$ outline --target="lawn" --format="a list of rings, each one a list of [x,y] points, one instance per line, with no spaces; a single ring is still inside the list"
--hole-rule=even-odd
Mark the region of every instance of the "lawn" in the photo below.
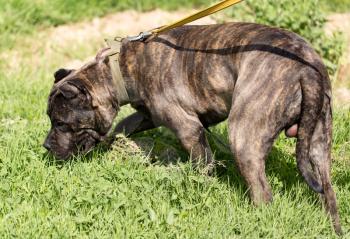
[[[14,20],[5,27],[1,27],[0,65],[0,238],[192,238],[337,238],[317,196],[311,192],[298,174],[294,154],[295,140],[288,139],[281,135],[267,160],[267,174],[274,193],[274,201],[271,205],[255,208],[249,200],[246,188],[231,156],[215,138],[209,135],[210,142],[220,165],[212,177],[203,176],[193,170],[185,153],[172,133],[162,128],[138,135],[131,140],[119,139],[111,150],[97,149],[87,156],[79,156],[67,162],[58,162],[41,147],[50,125],[46,112],[47,98],[53,82],[52,74],[59,66],[76,59],[83,60],[92,55],[103,45],[102,41],[71,42],[66,49],[59,49],[50,40],[51,31],[48,27],[105,14],[114,1],[86,1],[82,9],[96,9],[85,14],[77,13],[81,8],[73,1],[65,1],[73,5],[67,11],[65,19],[58,23],[47,20],[47,23],[24,20],[23,24],[29,26],[27,31],[13,24],[21,24]],[[343,238],[350,238],[350,109],[335,105],[334,110],[334,128],[332,177],[337,195],[343,229],[346,234]],[[30,1],[0,0],[0,23],[5,23],[15,9],[30,5]],[[225,122],[211,129],[216,136],[227,142],[227,127]],[[60,19],[60,0],[50,7]],[[126,4],[116,10],[134,7],[136,1],[117,1]],[[126,106],[117,118],[121,119],[133,111]],[[174,1],[157,1],[163,6],[175,8]],[[43,3],[43,11],[37,10],[39,15],[46,11],[47,1],[33,1],[33,3]],[[153,148],[151,153],[148,147],[136,148],[133,141]],[[5,44],[4,38],[17,40],[11,44]],[[33,9],[29,8],[27,17],[31,19]],[[153,7],[154,1],[143,1]],[[45,16],[39,19],[50,19]]]

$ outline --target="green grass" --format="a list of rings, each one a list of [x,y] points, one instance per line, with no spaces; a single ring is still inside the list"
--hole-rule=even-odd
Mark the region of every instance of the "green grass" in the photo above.
[[[341,12],[339,13],[345,12],[349,12],[350,10],[350,1],[348,0],[320,0],[322,8],[329,12]]]
[[[134,140],[152,140],[154,144],[154,152],[148,157],[119,141],[115,145],[114,149],[106,151],[100,148],[87,156],[81,156],[64,163],[55,161],[41,145],[49,128],[49,120],[45,114],[47,97],[53,81],[52,72],[64,63],[76,58],[83,59],[95,53],[102,43],[98,40],[85,43],[70,43],[68,49],[55,50],[43,48],[48,39],[44,33],[28,35],[24,42],[14,50],[4,50],[0,53],[5,60],[0,62],[0,238],[112,238],[313,238],[337,238],[317,196],[309,190],[297,172],[295,160],[293,156],[295,141],[280,136],[267,161],[267,174],[274,193],[274,202],[268,206],[255,208],[249,200],[245,186],[230,155],[212,138],[209,138],[217,159],[224,165],[218,167],[215,176],[211,177],[202,176],[192,169],[187,156],[172,133],[163,128],[138,135]],[[335,107],[334,120],[334,136],[332,177],[337,195],[343,228],[346,234],[344,238],[350,238],[350,109]],[[172,148],[180,158],[176,164],[170,164],[161,156],[166,148]],[[225,141],[227,137],[227,127],[225,122],[211,129]],[[124,108],[119,116],[119,119],[130,113],[131,108]]]

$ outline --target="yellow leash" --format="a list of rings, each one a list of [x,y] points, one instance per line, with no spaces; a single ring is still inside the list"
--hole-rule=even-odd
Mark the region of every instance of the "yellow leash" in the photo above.
[[[199,19],[213,14],[224,9],[241,2],[244,0],[224,0],[210,7],[187,17],[171,24],[149,31],[140,33],[138,36],[132,37],[128,37],[127,39],[131,41],[142,41],[153,35],[157,35],[177,27],[182,26],[189,23]]]

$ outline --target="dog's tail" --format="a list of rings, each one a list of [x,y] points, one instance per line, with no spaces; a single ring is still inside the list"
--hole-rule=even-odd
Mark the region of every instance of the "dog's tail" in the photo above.
[[[319,71],[309,68],[302,73],[301,83],[302,95],[302,109],[298,132],[297,149],[297,162],[298,168],[306,182],[314,191],[323,194],[325,199],[327,210],[331,215],[336,232],[341,235],[341,229],[338,211],[337,212],[336,198],[331,183],[330,175],[331,155],[332,133],[332,120],[330,82],[327,72],[323,64]]]
[[[320,73],[311,69],[307,68],[302,74],[301,80],[302,100],[301,115],[298,132],[298,138],[296,150],[297,152],[297,162],[298,168],[302,176],[311,189],[318,193],[324,193],[323,188],[319,178],[315,175],[313,162],[312,164],[310,156],[310,150],[312,138],[322,110],[324,98],[323,82],[323,78]]]

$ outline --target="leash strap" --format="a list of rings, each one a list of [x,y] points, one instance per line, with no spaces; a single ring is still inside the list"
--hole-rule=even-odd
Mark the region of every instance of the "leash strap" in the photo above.
[[[169,25],[164,26],[150,31],[140,33],[140,35],[133,37],[128,37],[129,42],[130,41],[142,41],[153,35],[156,35],[186,24],[210,15],[236,4],[241,2],[244,0],[224,0],[208,8],[196,13],[182,19]]]

